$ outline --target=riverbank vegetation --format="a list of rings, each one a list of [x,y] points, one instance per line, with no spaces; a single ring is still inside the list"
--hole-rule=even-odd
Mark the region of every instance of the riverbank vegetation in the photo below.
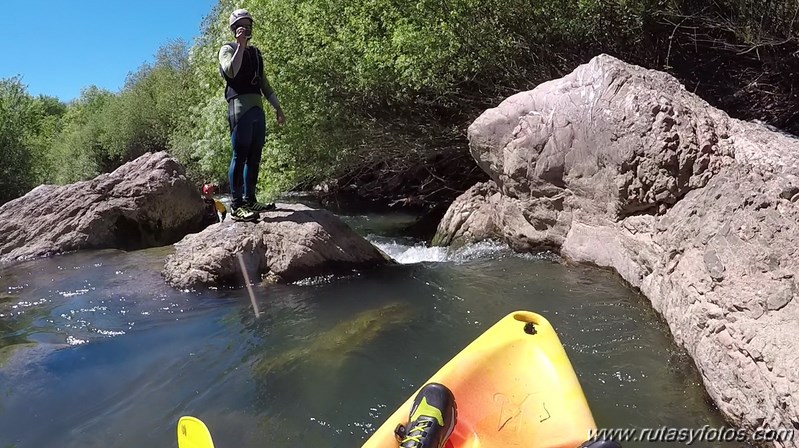
[[[360,197],[410,205],[422,205],[449,200],[484,175],[469,158],[464,129],[479,113],[511,94],[565,74],[602,51],[639,65],[670,72],[708,101],[740,118],[760,120],[799,134],[798,3],[786,0],[419,0],[404,2],[385,0],[302,0],[288,3],[274,0],[220,1],[204,21],[201,35],[192,46],[177,41],[165,44],[153,60],[131,73],[119,93],[88,86],[78,99],[65,104],[52,97],[29,95],[19,77],[0,81],[0,149],[6,162],[0,165],[0,204],[42,183],[65,183],[93,177],[149,151],[166,150],[179,159],[195,180],[224,183],[230,153],[222,82],[216,67],[218,46],[231,39],[226,16],[237,7],[247,7],[256,19],[254,42],[265,54],[265,70],[287,113],[287,126],[277,129],[272,112],[268,111],[269,136],[264,152],[259,188],[269,193],[318,185],[330,193],[350,192]]]

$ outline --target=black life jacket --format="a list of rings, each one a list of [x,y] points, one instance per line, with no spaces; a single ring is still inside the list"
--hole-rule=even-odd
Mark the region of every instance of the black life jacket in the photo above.
[[[226,80],[225,97],[227,101],[243,94],[256,93],[261,94],[261,78],[263,71],[263,62],[260,52],[256,47],[248,46],[242,58],[241,66],[235,77],[231,78],[226,74],[220,64],[219,69],[221,76]],[[235,42],[225,44],[236,51],[239,45]]]

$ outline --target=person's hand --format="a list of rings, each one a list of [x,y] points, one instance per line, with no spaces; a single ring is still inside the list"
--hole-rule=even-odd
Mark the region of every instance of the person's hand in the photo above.
[[[283,113],[282,112],[277,114],[277,122],[279,126],[283,126],[285,123],[285,117]]]
[[[247,45],[248,40],[246,34],[246,30],[244,27],[240,27],[236,29],[235,35],[237,43],[241,46],[242,46],[246,47]]]

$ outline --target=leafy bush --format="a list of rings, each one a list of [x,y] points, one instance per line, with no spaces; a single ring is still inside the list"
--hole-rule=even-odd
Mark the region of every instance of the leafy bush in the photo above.
[[[82,90],[80,98],[69,104],[63,117],[61,127],[51,150],[52,170],[49,180],[59,184],[73,182],[93,177],[113,167],[113,161],[110,157],[109,152],[103,143],[107,133],[102,121],[103,115],[115,97],[111,92],[92,86]]]
[[[51,167],[48,149],[60,124],[60,118],[65,111],[65,106],[55,98],[44,96],[35,98],[30,96],[19,78],[13,78],[0,80],[0,152],[2,159],[0,166],[0,204],[23,194],[46,179]]]
[[[0,201],[4,202],[21,194],[32,186],[31,175],[33,162],[31,152],[27,145],[27,135],[30,131],[30,118],[34,113],[32,100],[28,95],[18,78],[0,81],[0,151],[2,151],[4,163],[0,163]]]
[[[200,87],[193,96],[201,102],[190,109],[190,116],[174,135],[173,144],[181,149],[185,161],[196,167],[203,177],[225,175],[230,150],[226,135],[224,103],[221,99],[223,83],[217,72],[216,55],[221,44],[232,39],[226,20],[234,7],[246,7],[255,17],[254,44],[264,52],[266,72],[286,109],[289,124],[282,130],[272,128],[265,150],[261,188],[271,192],[349,172],[361,165],[418,156],[417,147],[464,149],[463,131],[466,123],[480,112],[511,92],[557,75],[592,56],[598,48],[621,49],[635,40],[663,0],[614,1],[584,0],[420,0],[402,3],[389,0],[302,0],[290,3],[274,0],[249,0],[235,6],[228,0],[220,1],[206,23],[203,37],[193,52],[192,64]]]
[[[52,98],[31,98],[17,79],[5,80],[0,86],[0,146],[13,162],[1,168],[4,197],[12,197],[43,181],[70,182],[108,171],[146,151],[168,150],[187,166],[194,180],[225,183],[231,153],[222,81],[217,69],[217,52],[222,44],[233,39],[226,20],[232,9],[247,7],[256,19],[253,43],[263,50],[266,74],[287,112],[287,126],[277,129],[271,108],[266,107],[269,133],[263,157],[259,187],[266,195],[331,178],[351,180],[366,172],[374,178],[377,169],[405,170],[431,160],[460,160],[465,152],[465,128],[478,114],[510,94],[564,74],[602,51],[647,67],[668,70],[712,102],[743,118],[760,118],[799,133],[799,107],[793,95],[799,81],[799,64],[792,55],[799,51],[797,36],[799,5],[789,0],[416,0],[296,0],[219,0],[204,22],[202,35],[190,49],[184,42],[170,42],[160,49],[153,63],[141,65],[117,95],[91,87],[79,99],[65,106]]]
[[[184,95],[194,81],[190,74],[189,51],[185,42],[170,42],[160,49],[153,64],[144,64],[137,71],[130,74],[121,92],[116,94],[93,86],[83,90],[79,99],[69,104],[60,124],[58,135],[52,143],[52,170],[48,179],[58,183],[72,182],[93,177],[102,172],[107,172],[149,151],[171,150],[170,137],[175,131],[178,121],[190,106],[191,99]]]
[[[122,91],[109,105],[103,116],[103,124],[109,131],[105,136],[104,145],[116,165],[133,159],[147,152],[155,152],[169,149],[169,136],[173,130],[183,107],[181,95],[190,79],[186,77],[184,64],[187,59],[187,48],[178,43],[162,48],[154,65],[145,64],[136,72],[129,76]]]

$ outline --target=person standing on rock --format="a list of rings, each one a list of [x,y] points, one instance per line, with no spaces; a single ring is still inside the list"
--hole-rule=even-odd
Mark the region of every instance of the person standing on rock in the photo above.
[[[222,46],[219,51],[219,70],[226,83],[225,97],[228,102],[228,120],[231,134],[232,156],[228,174],[232,201],[232,212],[231,217],[235,220],[256,220],[259,212],[276,208],[273,203],[264,204],[257,201],[255,193],[262,151],[265,142],[266,128],[262,94],[276,111],[278,126],[285,124],[285,117],[276,96],[263,72],[263,58],[258,48],[249,44],[252,34],[254,20],[246,9],[237,9],[229,16],[229,26],[236,40]]]

